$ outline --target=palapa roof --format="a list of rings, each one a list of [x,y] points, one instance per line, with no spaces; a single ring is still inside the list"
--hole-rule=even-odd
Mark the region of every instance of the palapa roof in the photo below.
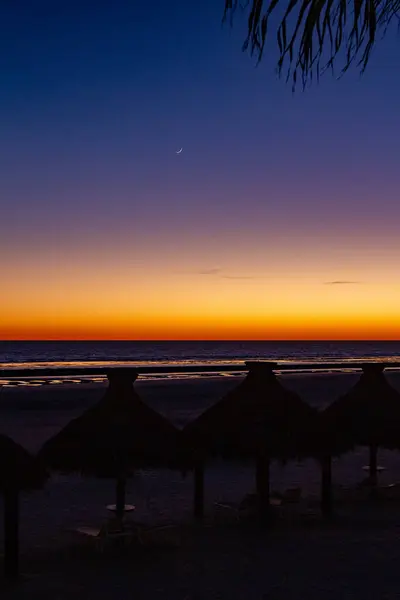
[[[176,467],[181,459],[181,432],[164,417],[151,408],[142,401],[132,385],[138,375],[134,370],[121,368],[111,370],[108,374],[109,386],[103,398],[95,405],[73,420],[56,435],[45,443],[39,454],[51,468],[64,472],[74,472],[101,477],[115,477],[139,467]]]
[[[375,445],[393,449],[400,448],[400,393],[389,384],[383,372],[386,365],[381,363],[366,363],[363,367],[363,372],[359,380],[350,391],[342,396],[325,409],[321,416],[326,431],[330,430],[334,445],[338,448],[351,445]]]
[[[261,453],[273,458],[285,459],[294,456],[309,455],[312,451],[312,437],[318,412],[301,399],[299,395],[285,388],[279,381],[273,371],[278,366],[274,363],[261,362],[246,362],[249,372],[243,381],[218,402],[185,427],[184,433],[189,445],[209,453],[234,458],[254,457]]]
[[[0,435],[0,493],[4,493],[8,489],[27,490],[38,489],[44,485],[46,478],[46,473],[39,461],[20,445],[15,442],[9,437],[5,435]]]

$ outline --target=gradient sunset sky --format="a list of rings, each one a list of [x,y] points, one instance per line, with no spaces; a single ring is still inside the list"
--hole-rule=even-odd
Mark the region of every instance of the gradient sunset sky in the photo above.
[[[400,205],[399,198],[400,65],[399,42],[392,33],[375,49],[364,77],[355,68],[339,81],[326,74],[318,85],[292,95],[291,86],[274,75],[275,48],[257,69],[254,60],[240,50],[246,31],[246,20],[238,13],[233,28],[221,25],[224,0],[192,2],[185,0],[66,2],[26,0],[3,3],[0,9],[0,339],[400,339]]]

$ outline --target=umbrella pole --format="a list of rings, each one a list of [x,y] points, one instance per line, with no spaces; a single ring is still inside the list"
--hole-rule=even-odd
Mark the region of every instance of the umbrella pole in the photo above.
[[[332,460],[330,455],[326,455],[321,460],[321,511],[324,517],[328,518],[332,516],[333,509],[332,502]]]
[[[204,515],[204,466],[203,462],[196,465],[194,472],[194,518],[201,520]]]
[[[267,519],[269,515],[270,503],[270,458],[258,456],[256,463],[256,483],[258,506],[259,515],[262,520]]]
[[[126,479],[123,477],[118,477],[116,485],[116,514],[117,518],[122,520],[124,515],[125,507],[126,485]]]
[[[370,474],[371,496],[373,498],[375,498],[377,494],[377,457],[378,449],[376,445],[372,444],[369,448],[369,460]]]
[[[19,495],[17,489],[10,488],[5,491],[4,498],[4,574],[7,580],[14,580],[18,578],[19,572]]]

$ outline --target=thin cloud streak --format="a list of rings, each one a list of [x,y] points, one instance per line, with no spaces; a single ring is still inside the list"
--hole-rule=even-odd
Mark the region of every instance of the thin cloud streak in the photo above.
[[[191,275],[208,276],[220,279],[229,280],[276,280],[291,280],[295,279],[300,280],[308,280],[314,278],[300,275],[262,275],[228,274],[224,274],[224,269],[217,267],[213,268],[208,268],[192,271],[193,272],[188,271],[180,274]]]
[[[324,282],[324,285],[332,285],[330,286],[337,285],[358,285],[362,283],[361,281],[343,280],[336,280],[334,281],[330,281]]]
[[[303,275],[265,275],[225,274],[224,269],[220,267],[213,267],[211,268],[206,268],[192,271],[180,272],[181,275],[191,275],[212,277],[213,278],[227,280],[249,281],[256,280],[274,280],[278,281],[295,280],[313,280],[314,277]],[[331,281],[323,282],[324,285],[341,285],[359,284],[363,283],[359,281],[343,280]]]
[[[230,280],[244,280],[265,279],[270,279],[274,277],[251,275],[238,275],[232,274],[234,275],[223,274],[223,269],[219,268],[211,268],[209,269],[205,269],[195,272],[196,275],[200,275],[213,276],[217,277],[221,279]]]
[[[262,276],[254,276],[248,275],[250,276],[242,275],[244,276],[238,275],[222,275],[221,277],[222,279],[231,280],[246,280],[265,279],[270,279],[270,278]]]
[[[196,274],[199,275],[219,275],[223,269],[215,267],[217,268],[215,268],[205,269],[197,271]]]

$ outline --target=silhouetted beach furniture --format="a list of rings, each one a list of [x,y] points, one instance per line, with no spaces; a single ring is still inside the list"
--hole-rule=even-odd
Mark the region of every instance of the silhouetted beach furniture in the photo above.
[[[103,398],[79,417],[73,420],[56,435],[44,444],[39,455],[51,469],[65,473],[77,472],[87,476],[91,476],[116,479],[116,516],[122,518],[125,511],[126,480],[136,469],[150,467],[180,468],[183,459],[181,438],[181,432],[164,417],[145,404],[134,389],[133,384],[137,377],[136,370],[117,368],[108,372],[109,386]]]
[[[179,547],[181,542],[177,527],[171,524],[150,526],[138,524],[133,522],[123,522],[118,519],[113,519],[105,522],[99,527],[79,527],[73,530],[73,531],[89,540],[93,540],[95,549],[102,553],[108,548],[114,547],[117,545],[130,546],[133,542],[145,547],[165,546],[172,547]]]
[[[379,490],[380,492],[380,497],[381,497],[385,500],[400,502],[400,482],[396,482],[383,486],[381,486]]]
[[[253,493],[254,494],[247,494],[241,502],[237,503],[226,500],[220,500],[213,503],[218,513],[222,510],[232,514],[238,521],[249,517],[258,515],[258,501],[257,494]],[[270,507],[277,507],[300,502],[302,496],[302,492],[301,488],[298,487],[294,488],[289,488],[282,492],[271,492],[270,494],[269,503]]]
[[[17,578],[19,574],[19,495],[21,491],[40,489],[45,483],[47,476],[43,466],[21,446],[5,435],[0,435],[0,492],[3,496],[4,502],[4,572],[6,579],[12,580]]]
[[[215,502],[214,506],[216,510],[216,515],[218,518],[222,512],[232,517],[238,521],[240,521],[244,518],[247,518],[256,514],[256,510],[255,507],[247,508],[249,507],[243,508],[240,503],[231,502],[228,500],[220,500],[222,501]]]
[[[357,446],[369,446],[370,461],[368,470],[370,474],[368,479],[372,495],[376,493],[378,468],[377,461],[378,448],[383,447],[391,450],[400,448],[400,394],[388,382],[383,372],[386,365],[379,363],[365,363],[363,367],[363,372],[359,380],[352,389],[326,408],[321,415],[320,428],[321,443],[331,447],[332,455],[347,451]],[[330,459],[327,454],[327,469],[326,494],[329,495],[331,487],[330,464]]]
[[[232,502],[228,500],[221,500],[214,503],[214,505],[217,510],[217,516],[222,511],[232,516],[239,521],[258,515],[258,505],[257,494],[252,493],[250,494],[246,494],[242,501],[238,502]],[[270,497],[270,505],[281,505],[281,501],[282,500]]]
[[[261,517],[267,516],[270,503],[270,492],[269,481],[270,461],[274,459],[285,461],[311,455],[314,448],[314,433],[316,429],[317,411],[304,402],[297,394],[285,388],[279,381],[273,371],[277,367],[276,363],[255,361],[245,363],[250,371],[242,382],[222,399],[185,427],[184,432],[186,441],[197,461],[195,472],[195,515],[201,517],[203,513],[204,467],[205,462],[212,457],[219,456],[229,460],[251,460],[256,464],[256,483],[258,510]]]
[[[132,529],[126,528],[119,519],[112,519],[114,520],[109,520],[102,524],[100,528],[90,527],[79,527],[74,530],[77,533],[85,537],[94,541],[96,550],[103,552],[105,549],[107,544],[116,542],[131,543],[135,533]]]

